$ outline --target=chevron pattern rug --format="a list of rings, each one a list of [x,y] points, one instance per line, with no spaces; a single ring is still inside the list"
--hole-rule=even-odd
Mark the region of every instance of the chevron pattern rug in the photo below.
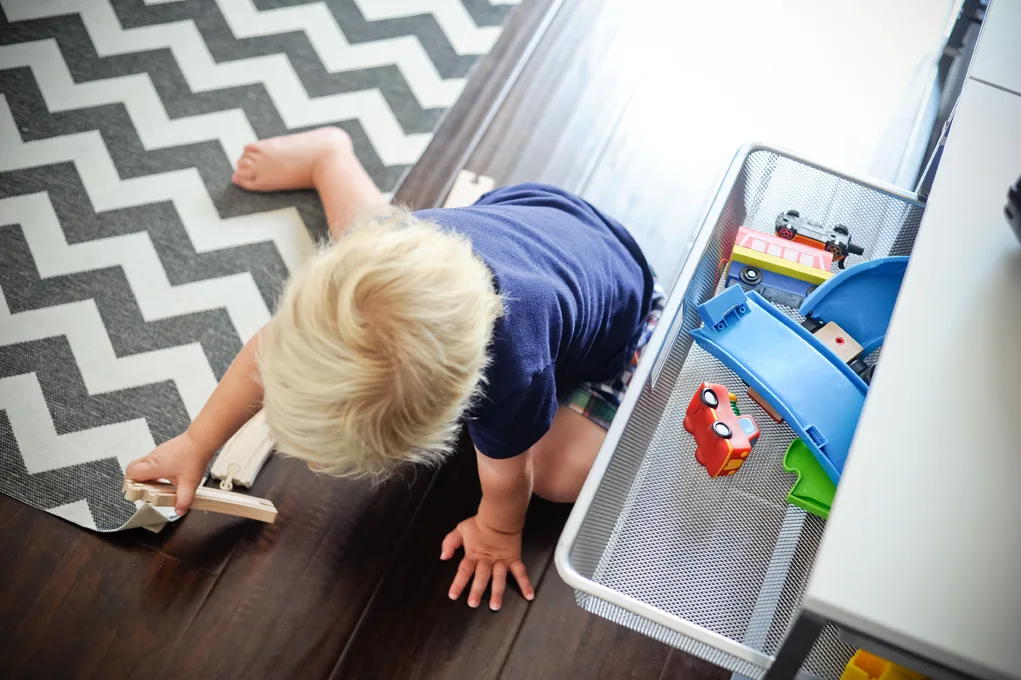
[[[246,194],[229,183],[233,163],[250,141],[333,123],[350,133],[358,155],[382,191],[388,195],[425,148],[441,118],[461,93],[472,65],[494,45],[512,0],[0,0],[0,492],[99,532],[162,524],[167,518],[123,500],[120,487],[125,464],[186,429],[242,346],[267,320],[283,280],[326,232],[322,211],[313,193]]]

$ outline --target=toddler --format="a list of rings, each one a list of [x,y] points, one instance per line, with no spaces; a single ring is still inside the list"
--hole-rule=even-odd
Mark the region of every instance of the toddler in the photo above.
[[[449,452],[463,421],[475,446],[482,498],[476,514],[460,523],[443,540],[441,560],[465,550],[448,596],[456,600],[472,580],[467,603],[477,608],[491,581],[490,608],[500,609],[509,572],[527,599],[535,597],[520,555],[526,506],[532,493],[555,502],[575,501],[662,306],[663,296],[640,249],[622,226],[576,196],[546,185],[526,184],[491,191],[471,207],[410,213],[381,209],[385,201],[353,153],[350,140],[340,129],[328,128],[249,144],[239,161],[232,181],[250,191],[315,188],[322,201],[334,241],[292,274],[273,319],[243,348],[190,428],[127,467],[127,477],[135,480],[168,479],[178,486],[177,513],[185,513],[213,454],[259,409],[263,409],[278,452],[304,460],[312,470],[326,474],[383,477],[410,463],[439,464]]]

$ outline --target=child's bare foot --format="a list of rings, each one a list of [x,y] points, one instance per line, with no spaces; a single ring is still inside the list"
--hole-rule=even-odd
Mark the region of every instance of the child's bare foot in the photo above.
[[[232,178],[233,182],[244,189],[263,192],[314,188],[316,167],[321,163],[339,154],[352,154],[351,140],[345,132],[335,127],[326,127],[317,130],[272,138],[246,145]]]

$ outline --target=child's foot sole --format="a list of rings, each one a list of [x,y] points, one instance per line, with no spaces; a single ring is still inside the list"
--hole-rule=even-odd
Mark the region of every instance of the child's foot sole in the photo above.
[[[316,165],[334,154],[348,154],[352,152],[351,140],[343,130],[335,127],[325,127],[317,130],[272,138],[246,145],[232,178],[233,183],[247,190],[263,192],[314,188],[314,178]]]

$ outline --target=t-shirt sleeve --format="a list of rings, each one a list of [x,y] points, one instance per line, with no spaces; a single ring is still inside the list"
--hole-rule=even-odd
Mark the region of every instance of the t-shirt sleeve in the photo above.
[[[474,411],[474,417],[469,423],[468,429],[476,448],[489,458],[502,459],[514,457],[526,451],[548,432],[557,410],[557,403],[554,367],[550,366],[544,370],[533,375],[532,380],[524,388],[502,395],[496,401],[484,399]]]

